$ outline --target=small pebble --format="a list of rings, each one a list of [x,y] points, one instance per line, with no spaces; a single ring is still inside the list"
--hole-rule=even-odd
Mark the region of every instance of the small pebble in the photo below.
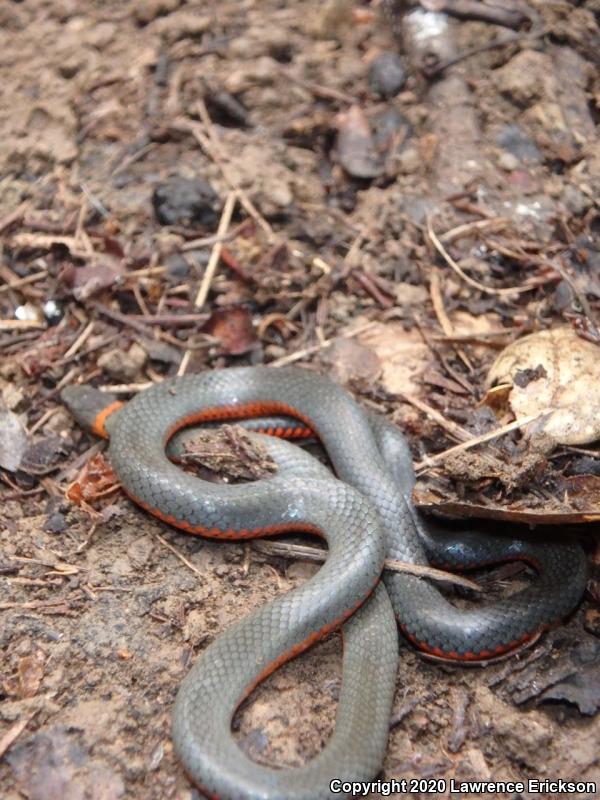
[[[189,179],[181,177],[174,177],[157,185],[154,191],[152,200],[155,213],[159,222],[164,225],[198,225],[208,228],[214,228],[218,220],[218,211],[220,204],[219,197],[210,185],[202,179]]]
[[[369,88],[372,93],[378,95],[388,98],[393,97],[399,93],[405,84],[406,78],[406,72],[400,58],[395,52],[384,52],[377,56],[371,64],[369,74]]]
[[[44,303],[43,310],[44,317],[50,326],[58,324],[64,315],[64,311],[60,304],[51,299]]]
[[[48,533],[57,534],[62,533],[67,527],[67,523],[64,515],[57,511],[49,515],[43,527],[43,530]]]
[[[189,265],[186,259],[181,254],[173,254],[166,259],[165,264],[167,271],[169,275],[178,278],[186,278],[189,273]]]
[[[135,17],[139,24],[145,25],[160,16],[168,14],[176,10],[181,4],[181,0],[139,0],[135,7]]]
[[[144,349],[138,344],[134,342],[129,349],[126,351],[119,348],[115,348],[101,355],[97,361],[97,365],[107,373],[112,378],[118,381],[131,382],[137,378],[147,359],[147,355]]]
[[[519,168],[520,164],[519,159],[511,153],[505,151],[500,154],[498,161],[499,166],[504,170],[508,172],[512,172]]]
[[[507,151],[516,157],[522,162],[527,163],[540,163],[542,159],[541,153],[533,140],[526,131],[516,124],[508,124],[501,129],[496,138],[496,142],[503,150]]]
[[[418,172],[422,164],[422,159],[417,149],[413,147],[408,147],[397,156],[397,160],[399,172],[403,174],[412,174]]]

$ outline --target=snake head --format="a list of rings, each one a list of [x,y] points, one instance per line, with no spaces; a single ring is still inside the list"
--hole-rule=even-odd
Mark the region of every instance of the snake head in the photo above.
[[[103,438],[108,438],[110,434],[111,422],[109,421],[114,412],[124,405],[112,395],[101,391],[89,385],[70,385],[61,390],[61,400],[66,407],[79,424],[84,428]]]

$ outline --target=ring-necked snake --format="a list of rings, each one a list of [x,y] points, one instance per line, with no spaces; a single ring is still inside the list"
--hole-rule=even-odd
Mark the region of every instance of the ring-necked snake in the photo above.
[[[110,403],[95,389],[73,386],[63,390],[62,399],[81,423],[110,438],[109,460],[125,491],[137,504],[168,523],[203,536],[238,539],[287,531],[313,531],[327,539],[329,557],[317,574],[300,587],[264,605],[233,626],[203,651],[179,689],[173,715],[173,734],[177,752],[191,777],[210,797],[234,800],[315,800],[331,796],[330,779],[368,780],[378,772],[385,752],[398,657],[396,618],[403,633],[422,650],[444,658],[467,661],[484,660],[509,651],[570,612],[580,600],[585,586],[586,560],[579,544],[522,541],[503,537],[445,533],[431,528],[411,505],[410,492],[414,479],[410,454],[400,432],[384,419],[367,413],[337,384],[308,370],[255,367],[215,371],[166,380],[139,394],[126,405]],[[242,754],[231,734],[231,720],[238,705],[267,674],[344,622],[343,680],[333,736],[323,751],[303,768],[278,770],[260,766]],[[183,471],[168,459],[165,447],[182,428],[207,421],[260,417],[280,414],[298,420],[318,436],[335,469],[337,480],[318,461],[284,441],[272,440],[268,446],[280,469],[274,477],[246,484],[228,485],[209,483]],[[379,585],[384,556],[406,562],[427,563],[426,550],[435,561],[456,568],[515,559],[527,560],[539,573],[537,581],[521,592],[487,606],[460,610],[448,601],[433,583],[408,574],[387,572]]]

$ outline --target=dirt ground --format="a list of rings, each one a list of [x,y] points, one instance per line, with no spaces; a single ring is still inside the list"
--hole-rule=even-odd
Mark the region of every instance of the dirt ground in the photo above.
[[[407,431],[416,461],[457,444],[461,428],[474,437],[507,420],[480,406],[487,371],[501,348],[524,334],[566,323],[596,343],[600,313],[600,153],[598,129],[600,118],[600,5],[597,0],[533,2],[514,28],[412,9],[393,24],[373,2],[143,0],[137,3],[29,0],[0,6],[0,233],[3,238],[0,293],[1,485],[0,527],[0,795],[6,800],[150,800],[199,798],[176,759],[170,737],[170,714],[177,687],[199,652],[237,618],[315,573],[315,564],[246,546],[195,539],[152,519],[111,487],[102,465],[81,477],[81,470],[104,446],[78,428],[60,403],[60,388],[76,381],[106,387],[123,399],[166,374],[239,364],[303,364],[333,375],[369,407],[387,414]],[[515,657],[482,669],[431,663],[404,644],[383,777],[469,780],[554,779],[593,781],[600,788],[600,630],[597,582],[572,618]],[[340,637],[334,635],[266,680],[237,715],[234,727],[240,746],[263,764],[300,765],[320,751],[332,728],[341,679]],[[546,454],[529,475],[544,511],[544,490],[563,495],[565,472],[600,481],[600,451],[589,443]],[[598,524],[573,527],[593,559]],[[486,479],[484,483],[501,505],[511,491]],[[492,575],[492,591],[502,591],[510,581],[505,571]],[[443,68],[473,47],[481,52]]]

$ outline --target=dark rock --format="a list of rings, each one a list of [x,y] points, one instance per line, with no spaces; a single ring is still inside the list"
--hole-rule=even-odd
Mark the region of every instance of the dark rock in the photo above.
[[[377,56],[371,64],[369,74],[369,88],[372,93],[388,98],[397,95],[404,86],[406,79],[406,72],[399,56],[395,52],[386,51]]]
[[[186,259],[181,254],[173,254],[166,259],[165,265],[169,275],[178,278],[184,278],[188,276],[189,272],[189,265]]]
[[[48,533],[57,534],[64,532],[67,527],[67,523],[64,515],[57,511],[49,515],[43,527],[44,531]]]
[[[220,201],[218,195],[207,182],[201,179],[190,179],[179,177],[174,177],[160,184],[155,188],[152,200],[155,213],[159,222],[164,225],[197,225],[212,228],[217,224]]]
[[[496,139],[498,145],[524,163],[540,163],[542,159],[541,153],[535,143],[519,125],[515,124],[508,124],[502,128]]]
[[[392,106],[373,116],[371,120],[371,125],[375,147],[380,151],[389,150],[392,146],[397,150],[402,149],[406,142],[411,137],[413,129],[410,122],[405,115]]]
[[[144,349],[135,341],[127,351],[121,348],[114,348],[102,354],[97,361],[97,366],[102,369],[115,380],[125,382],[130,382],[136,380],[145,364],[147,359],[147,355]]]
[[[56,325],[60,322],[64,315],[64,310],[61,304],[57,301],[53,299],[49,299],[44,303],[43,310],[44,317],[49,325],[52,326]]]

